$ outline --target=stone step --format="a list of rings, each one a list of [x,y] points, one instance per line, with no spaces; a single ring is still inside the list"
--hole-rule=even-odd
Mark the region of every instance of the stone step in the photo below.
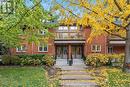
[[[98,87],[98,85],[94,82],[63,82],[62,84],[61,82],[61,87]]]
[[[90,74],[85,71],[63,71],[59,74],[64,75],[87,75]]]
[[[96,83],[96,80],[59,80],[60,83],[65,83],[63,82],[70,83],[68,82],[76,83],[79,82],[77,83],[82,82],[80,83],[85,82],[91,82]]]
[[[86,75],[61,75],[60,80],[94,80],[94,78],[90,77],[92,76]]]
[[[67,70],[76,71],[85,70],[85,67],[80,66],[82,67],[72,66],[66,67],[68,66],[65,67],[61,67],[61,70]]]

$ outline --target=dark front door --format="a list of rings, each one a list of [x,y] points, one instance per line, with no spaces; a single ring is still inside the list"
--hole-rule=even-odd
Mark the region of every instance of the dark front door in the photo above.
[[[81,58],[82,56],[82,46],[72,46],[72,58]]]
[[[67,46],[57,46],[56,50],[57,48],[57,58],[67,58],[68,51]]]

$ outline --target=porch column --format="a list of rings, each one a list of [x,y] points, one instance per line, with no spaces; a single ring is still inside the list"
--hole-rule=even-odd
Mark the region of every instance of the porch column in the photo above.
[[[71,58],[72,53],[71,50],[71,44],[69,44],[68,51],[69,49],[68,56],[70,60]]]

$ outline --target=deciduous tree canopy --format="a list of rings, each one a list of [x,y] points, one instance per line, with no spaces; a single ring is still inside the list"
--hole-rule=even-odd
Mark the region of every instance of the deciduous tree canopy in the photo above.
[[[50,33],[48,32],[48,28],[51,28],[55,26],[55,24],[49,22],[55,21],[53,20],[57,19],[49,11],[45,10],[41,4],[41,1],[43,0],[32,0],[32,6],[29,6],[26,2],[25,4],[25,0],[13,0],[15,1],[10,0],[10,3],[13,4],[11,8],[11,12],[3,13],[1,8],[0,19],[0,42],[4,43],[5,45],[10,47],[15,46],[21,41],[20,36],[18,35],[23,34],[26,38],[27,40],[32,41],[38,42],[40,38],[41,39],[45,40],[49,38]],[[45,37],[41,37],[38,33],[39,30],[44,30],[46,33]],[[2,7],[5,4],[1,4]],[[7,3],[6,1],[5,3]],[[5,10],[7,10],[6,8]]]
[[[120,37],[124,39],[126,38],[126,28],[130,22],[130,17],[129,19],[130,13],[130,5],[128,5],[127,0],[60,0],[60,3],[58,0],[54,0],[55,8],[54,6],[54,11],[59,14],[61,15],[61,20],[61,22],[67,24],[72,24],[76,22],[78,25],[87,26],[91,26],[92,30],[89,40],[98,35],[100,35],[106,33]],[[66,20],[64,21],[62,21],[62,20]]]

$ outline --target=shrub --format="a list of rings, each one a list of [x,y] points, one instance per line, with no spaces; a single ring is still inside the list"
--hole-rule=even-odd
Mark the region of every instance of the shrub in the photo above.
[[[109,63],[108,64],[112,66],[118,66],[122,67],[123,65],[125,55],[123,54],[110,54],[107,56],[109,59]]]
[[[27,62],[28,59],[21,59],[21,61],[20,65],[23,66],[28,64],[28,60]]]
[[[37,54],[29,55],[24,54],[20,55],[16,55],[20,58],[24,58],[24,59],[28,58],[35,59],[41,59],[46,55],[44,54]]]
[[[85,62],[86,62],[86,64],[97,67],[99,66],[106,65],[118,66],[122,66],[123,64],[124,58],[124,54],[101,54],[95,53],[97,54],[92,54],[88,55]]]
[[[49,55],[45,55],[43,61],[42,59],[42,64],[46,64],[44,65],[51,67],[49,66],[53,66],[55,61],[53,56]]]
[[[108,60],[109,59],[105,56],[107,55],[102,54],[91,54],[87,56],[86,60],[86,64],[88,64],[96,67],[99,66],[107,64]]]
[[[8,55],[3,55],[2,58],[2,64],[7,65],[9,65],[11,63],[11,59],[9,58],[12,58]]]
[[[19,55],[15,56],[5,55],[2,57],[2,64],[9,65],[9,64],[16,65],[22,65],[20,66],[29,65],[34,65],[32,66],[40,65],[42,65],[40,64],[50,66],[54,65],[54,61],[55,63],[54,58],[54,57],[49,55],[45,55],[45,57],[42,53],[42,55],[37,54],[39,55]]]
[[[12,65],[19,65],[21,61],[19,57],[17,56],[11,56],[10,59]]]
[[[20,63],[21,62],[19,57],[15,56],[8,55],[4,55],[3,57],[2,55],[2,64],[7,65],[11,64],[12,65],[19,65]]]
[[[41,60],[37,59],[36,59],[34,60],[33,61],[33,65],[35,66],[36,65],[40,65],[41,64]]]

